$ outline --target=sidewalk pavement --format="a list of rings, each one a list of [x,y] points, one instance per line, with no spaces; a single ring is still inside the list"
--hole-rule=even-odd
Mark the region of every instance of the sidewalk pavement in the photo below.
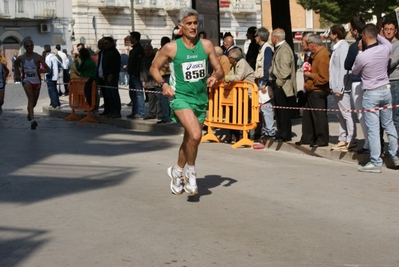
[[[353,151],[351,152],[331,151],[330,146],[326,147],[312,148],[308,146],[301,146],[295,145],[295,142],[300,141],[301,133],[301,118],[293,119],[293,138],[291,142],[280,143],[271,141],[267,141],[265,145],[265,149],[279,151],[284,151],[325,158],[335,160],[345,161],[363,165],[369,161],[369,155],[359,155]],[[121,98],[122,108],[121,112],[122,118],[109,118],[93,113],[93,117],[101,123],[134,130],[146,132],[161,132],[171,134],[183,134],[183,129],[180,124],[176,123],[162,124],[157,124],[157,119],[144,120],[128,119],[125,117],[131,113],[131,107],[127,106],[130,101],[129,95],[127,87],[120,87],[119,89]],[[62,107],[60,110],[49,110],[48,104],[44,102],[43,109],[43,113],[53,117],[64,118],[71,114],[71,110],[69,106],[67,97],[61,97]],[[338,120],[335,112],[328,112],[329,119],[330,141],[331,145],[338,142],[339,126]],[[357,138],[358,148],[361,148],[363,144],[363,134],[359,125],[357,122]],[[394,167],[392,159],[385,157],[384,162],[389,169]],[[328,108],[334,108],[334,104],[331,95],[328,100]],[[76,114],[82,117],[86,116],[86,112],[76,111]],[[146,103],[146,113],[148,110],[148,106]],[[225,144],[216,144],[214,145],[227,145]],[[354,112],[352,116],[357,116]]]

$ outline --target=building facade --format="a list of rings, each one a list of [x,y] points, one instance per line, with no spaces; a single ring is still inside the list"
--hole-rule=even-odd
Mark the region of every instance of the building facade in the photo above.
[[[177,24],[177,12],[183,7],[194,5],[191,0],[0,0],[0,20],[2,27],[0,31],[0,48],[4,50],[11,70],[11,59],[14,52],[24,53],[22,44],[24,39],[29,38],[35,42],[35,52],[42,53],[44,44],[49,44],[53,47],[58,44],[70,51],[76,49],[76,44],[82,43],[96,51],[98,40],[105,36],[110,36],[117,40],[117,50],[124,51],[129,44],[126,40],[132,30],[141,31],[143,43],[150,43],[155,47],[160,47],[160,39],[164,36],[172,37],[173,30]],[[235,39],[236,45],[245,48],[247,28],[253,26],[257,27],[264,26],[271,30],[271,19],[270,0],[219,0],[219,21],[217,30],[221,36],[226,32],[230,32]],[[319,16],[312,11],[305,10],[294,0],[290,0],[293,32],[307,32],[317,30],[321,31],[320,26]],[[209,0],[194,0],[199,9]],[[208,21],[200,22],[201,26]],[[218,46],[217,37],[214,42]],[[206,15],[204,20],[210,19]]]
[[[60,44],[62,48],[66,48],[71,47],[71,41],[69,31],[70,24],[72,21],[71,0],[1,0],[0,3],[0,22],[2,27],[0,29],[0,48],[3,50],[7,60],[7,65],[11,71],[11,60],[15,50],[20,54],[24,53],[23,42],[26,39],[32,39],[35,45],[34,51],[42,55],[44,44],[50,44],[53,48],[56,44]]]

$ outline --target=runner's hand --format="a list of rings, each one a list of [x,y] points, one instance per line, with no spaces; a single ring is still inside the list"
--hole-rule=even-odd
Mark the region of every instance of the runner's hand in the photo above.
[[[168,97],[173,97],[175,95],[175,91],[173,90],[169,84],[165,83],[163,86],[162,91],[163,96]]]

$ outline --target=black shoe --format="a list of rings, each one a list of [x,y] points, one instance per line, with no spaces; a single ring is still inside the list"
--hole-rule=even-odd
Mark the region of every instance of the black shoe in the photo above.
[[[158,124],[164,124],[171,123],[171,121],[167,121],[161,120],[156,123]]]
[[[128,106],[133,106],[133,102],[129,102],[131,103],[125,104]]]
[[[362,148],[356,151],[358,152],[355,153],[360,154],[370,154],[370,150],[368,149]]]
[[[107,112],[103,112],[97,115],[104,116],[108,116],[111,114]]]
[[[299,141],[294,143],[296,144],[295,145],[301,146],[303,144]]]
[[[39,124],[35,121],[32,121],[31,124],[31,130],[36,130],[36,129],[38,125]]]
[[[279,137],[280,138],[278,138],[274,141],[279,142],[284,142],[291,141],[291,139],[287,139]]]
[[[157,117],[153,116],[147,116],[143,118],[145,120],[154,119]]]
[[[263,135],[259,138],[262,140],[275,140],[276,138],[276,136],[274,135]]]
[[[320,144],[314,143],[309,145],[311,146],[309,147],[316,148],[321,147],[325,147],[329,145],[327,144]]]
[[[109,115],[111,116],[107,116],[110,118],[121,118],[122,117],[121,114],[115,114],[117,113],[113,114]]]

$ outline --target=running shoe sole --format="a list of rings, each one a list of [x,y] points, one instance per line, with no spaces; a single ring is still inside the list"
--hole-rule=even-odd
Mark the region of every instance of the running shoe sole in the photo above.
[[[183,192],[183,188],[179,191],[175,190],[174,185],[175,179],[173,178],[172,171],[173,167],[169,167],[167,170],[168,175],[171,179],[170,188],[173,194],[178,195],[182,194]]]
[[[191,190],[187,188],[187,186],[189,183],[187,178],[186,177],[182,178],[184,179],[184,183],[185,183],[184,187],[184,191],[189,194],[191,195],[195,195],[198,194],[198,187],[196,186],[194,190]]]
[[[38,125],[39,124],[35,121],[34,120],[31,124],[31,130],[36,130],[36,129]]]

